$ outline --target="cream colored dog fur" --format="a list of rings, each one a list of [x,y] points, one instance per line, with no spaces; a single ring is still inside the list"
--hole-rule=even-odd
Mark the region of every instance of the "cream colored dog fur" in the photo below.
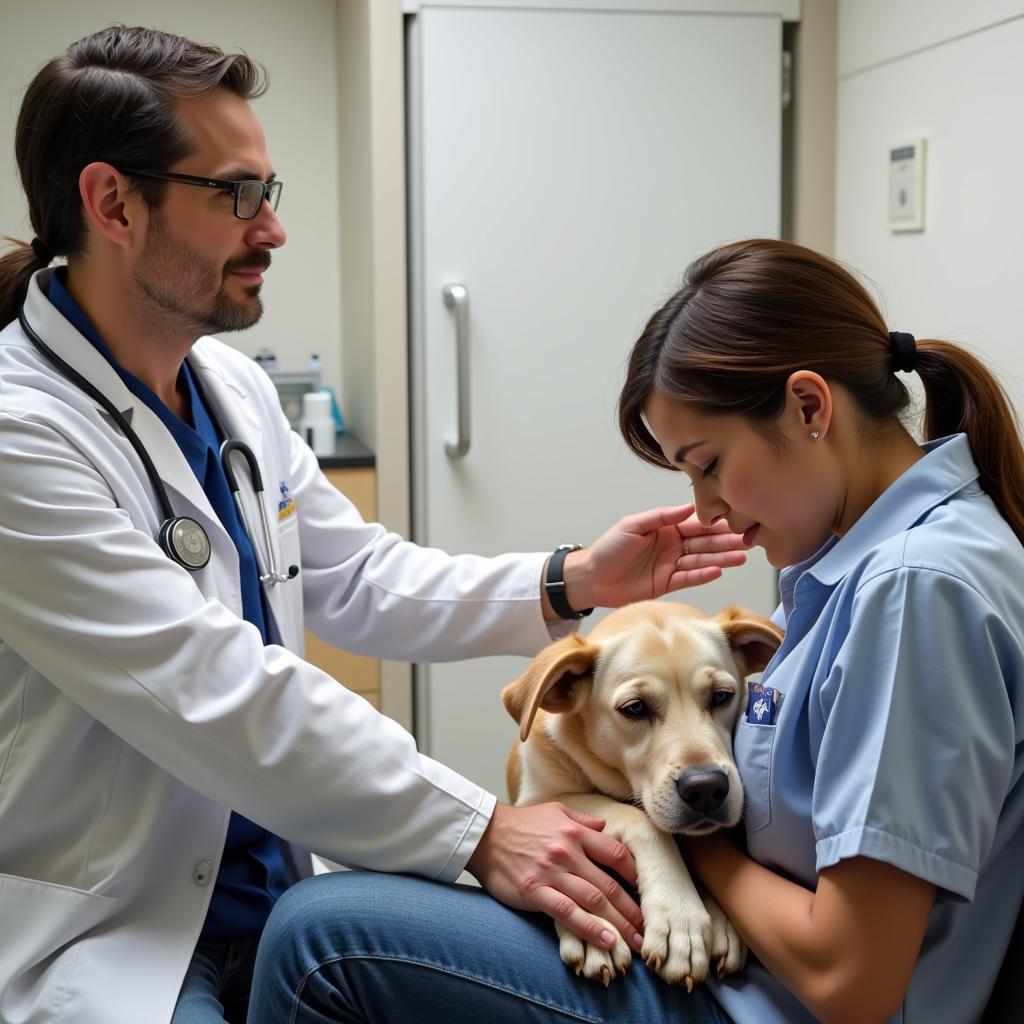
[[[513,803],[531,804],[555,800],[607,820],[605,831],[626,844],[635,858],[644,928],[643,959],[668,982],[692,988],[714,966],[720,976],[742,967],[746,949],[722,911],[707,895],[701,898],[681,857],[673,834],[701,835],[739,823],[743,807],[743,789],[732,755],[732,731],[746,704],[745,676],[761,670],[782,641],[782,631],[767,619],[733,606],[711,618],[691,607],[668,601],[645,601],[608,614],[587,636],[573,635],[547,646],[521,677],[503,690],[504,705],[521,727],[509,760],[507,781]],[[612,951],[587,944],[557,923],[562,960],[584,976],[608,982],[628,967],[632,954],[621,936]]]

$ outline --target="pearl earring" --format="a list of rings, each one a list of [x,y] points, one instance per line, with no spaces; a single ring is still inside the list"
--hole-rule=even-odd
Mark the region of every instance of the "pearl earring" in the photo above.
[[[820,435],[819,431],[815,431],[811,432],[810,436],[812,440],[816,440],[818,439]]]

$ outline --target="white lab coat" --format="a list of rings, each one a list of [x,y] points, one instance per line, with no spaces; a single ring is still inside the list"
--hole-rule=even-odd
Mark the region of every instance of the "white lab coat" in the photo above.
[[[45,361],[14,321],[0,333],[0,817],[0,1020],[7,1024],[162,1024],[168,1020],[206,913],[232,808],[288,840],[342,863],[454,880],[474,848],[493,809],[493,796],[417,751],[409,734],[302,658],[304,622],[322,638],[352,651],[398,659],[441,660],[495,653],[532,654],[551,638],[537,600],[543,554],[482,559],[419,548],[360,518],[352,505],[322,476],[312,452],[288,429],[271,382],[253,362],[211,338],[199,339],[188,358],[228,433],[250,445],[261,466],[279,566],[302,565],[299,579],[269,588],[268,601],[279,643],[265,646],[256,628],[243,620],[237,554],[175,442],[156,416],[130,393],[100,354],[63,319],[44,296],[50,270],[32,280],[26,310],[30,323],[53,350],[97,386],[129,419],[155,463],[176,514],[195,517],[209,533],[213,559],[195,575],[173,564],[153,541],[162,517],[140,460],[107,414]],[[282,482],[296,504],[279,522]],[[250,523],[261,522],[246,480]]]

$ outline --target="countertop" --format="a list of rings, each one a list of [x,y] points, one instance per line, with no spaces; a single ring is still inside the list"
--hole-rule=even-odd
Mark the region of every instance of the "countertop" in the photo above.
[[[360,439],[355,435],[347,431],[337,435],[334,454],[319,457],[319,464],[322,469],[357,468],[375,467],[375,453]]]

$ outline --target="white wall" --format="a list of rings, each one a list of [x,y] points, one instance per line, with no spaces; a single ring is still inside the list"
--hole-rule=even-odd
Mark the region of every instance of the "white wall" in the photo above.
[[[260,323],[249,331],[224,335],[222,339],[250,355],[265,345],[277,351],[281,370],[305,370],[310,352],[321,354],[325,382],[340,392],[340,251],[336,33],[334,0],[216,0],[88,0],[0,0],[0,233],[29,239],[27,208],[13,159],[14,130],[23,91],[37,70],[71,42],[112,23],[140,24],[176,33],[229,50],[243,50],[269,69],[271,90],[253,105],[263,124],[272,162],[284,185],[279,213],[288,235],[287,245],[276,254],[264,288],[265,313]]]
[[[890,328],[962,342],[986,357],[1008,387],[1019,411],[1024,409],[1024,372],[1021,294],[1024,277],[1024,192],[1020,168],[1024,163],[1024,120],[1021,113],[1024,79],[1024,2],[1007,0],[966,3],[955,0],[840,0],[836,256],[872,279],[881,295]],[[915,135],[927,138],[925,231],[893,235],[887,226],[888,146]]]

